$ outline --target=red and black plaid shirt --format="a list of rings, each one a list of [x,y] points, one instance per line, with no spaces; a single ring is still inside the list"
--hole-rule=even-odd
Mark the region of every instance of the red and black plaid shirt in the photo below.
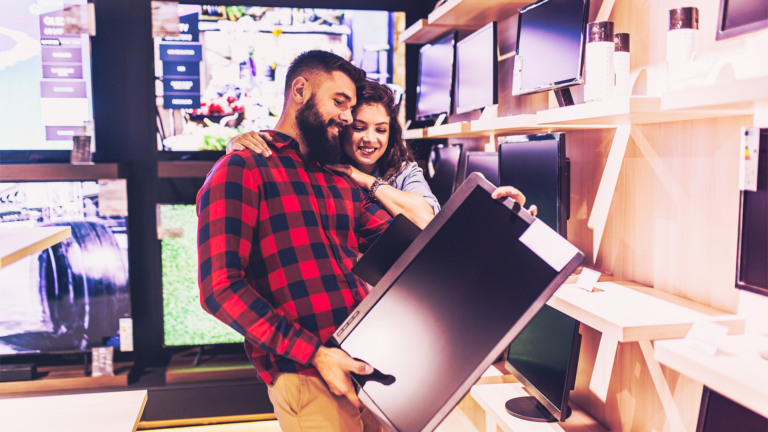
[[[320,345],[326,342],[368,293],[366,284],[350,272],[360,249],[364,249],[388,226],[390,214],[365,199],[362,191],[350,180],[303,158],[297,142],[282,133],[270,132],[273,136],[273,155],[266,158],[249,151],[233,152],[217,162],[197,196],[199,283],[202,307],[245,337],[245,348],[261,379],[269,384],[278,372],[319,375],[309,362]]]

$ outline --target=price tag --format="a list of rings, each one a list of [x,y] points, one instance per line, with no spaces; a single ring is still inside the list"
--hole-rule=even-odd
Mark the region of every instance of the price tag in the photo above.
[[[587,291],[592,292],[602,273],[590,269],[584,268],[579,276],[577,281],[575,285],[579,288],[583,289]]]
[[[760,128],[752,128],[742,127],[741,132],[739,167],[739,189],[743,191],[757,191],[759,147]]]
[[[92,377],[109,376],[114,376],[113,363],[114,347],[94,347],[92,350]]]
[[[122,352],[128,352],[133,351],[133,339],[132,318],[120,318],[119,321],[120,350]]]
[[[728,334],[728,327],[709,321],[700,320],[694,323],[683,340],[687,345],[708,355],[714,356],[722,342]]]
[[[534,221],[521,236],[519,240],[538,256],[558,272],[560,272],[573,258],[580,251],[540,219],[535,219]]]
[[[99,216],[103,217],[116,216],[128,216],[127,189],[126,179],[104,180],[98,180],[99,188]]]

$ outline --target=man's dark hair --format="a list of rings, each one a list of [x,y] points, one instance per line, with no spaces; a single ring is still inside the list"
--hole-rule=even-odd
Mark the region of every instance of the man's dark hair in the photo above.
[[[284,93],[288,94],[295,79],[302,76],[309,79],[309,75],[319,72],[329,74],[335,71],[341,72],[348,76],[353,82],[356,87],[365,81],[366,75],[364,71],[338,55],[326,51],[318,50],[311,50],[298,55],[290,65],[287,72]]]

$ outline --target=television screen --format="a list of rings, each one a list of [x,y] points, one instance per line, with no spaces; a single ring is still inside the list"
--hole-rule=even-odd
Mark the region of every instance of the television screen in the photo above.
[[[738,256],[737,261],[737,287],[759,293],[768,294],[768,129],[761,129],[759,145],[757,191],[741,191],[741,199]]]
[[[457,43],[456,54],[457,59],[456,70],[456,113],[460,114],[498,103],[497,90],[498,83],[497,48],[497,33],[496,22],[491,22],[484,27]]]
[[[89,34],[80,34],[80,26],[70,25],[74,13],[78,19],[85,10],[86,0],[69,0],[65,2],[41,2],[37,0],[15,0],[3,3],[3,10],[0,14],[0,102],[0,127],[3,132],[0,141],[0,151],[73,150],[73,135],[84,135],[85,123],[93,120],[91,85],[91,62]]]
[[[421,120],[438,116],[442,114],[450,114],[452,101],[454,79],[453,75],[454,67],[455,44],[457,33],[452,31],[449,35],[431,44],[424,45],[420,50],[419,71],[419,83],[417,89],[417,118]]]
[[[486,179],[495,185],[499,185],[499,177],[498,173],[499,167],[499,160],[497,152],[490,152],[471,151],[466,152],[465,169],[465,180],[472,172],[478,172],[484,175]]]
[[[702,398],[696,432],[729,432],[733,431],[746,432],[765,432],[768,428],[768,419],[716,392],[705,386],[703,389]]]
[[[716,40],[720,40],[759,30],[768,26],[768,3],[760,0],[721,0],[719,16],[719,25]]]
[[[529,392],[538,395],[537,399],[548,403],[550,409],[554,408],[555,413],[567,412],[568,396],[575,378],[575,362],[571,356],[575,352],[577,356],[580,348],[577,344],[581,339],[577,336],[580,322],[549,306],[545,305],[514,340],[507,351],[507,367],[513,368],[517,375],[522,377]]]
[[[24,353],[50,353],[78,351],[106,345],[119,346],[119,319],[131,317],[128,277],[128,236],[126,216],[104,216],[100,214],[99,184],[95,182],[35,182],[31,183],[0,183],[0,227],[33,227],[66,226],[71,227],[71,237],[42,251],[23,258],[0,269],[0,355]]]
[[[520,10],[515,67],[515,80],[513,84],[513,94],[517,95],[554,89],[582,83],[583,59],[586,37],[586,25],[589,14],[589,0],[541,0]]]
[[[195,205],[159,205],[161,228],[161,238],[164,332],[164,345],[169,346],[196,346],[229,343],[243,342],[244,337],[209,314],[200,305],[198,281],[197,236],[197,217]]]
[[[285,79],[288,67],[297,55],[308,50],[319,49],[335,53],[365,70],[371,79],[404,86],[404,74],[394,64],[404,62],[405,50],[402,44],[394,46],[396,21],[404,19],[404,14],[396,12],[308,8],[202,5],[181,4],[177,6],[180,34],[154,38],[158,145],[159,150],[189,151],[208,150],[223,150],[231,137],[240,132],[274,128],[283,107]]]

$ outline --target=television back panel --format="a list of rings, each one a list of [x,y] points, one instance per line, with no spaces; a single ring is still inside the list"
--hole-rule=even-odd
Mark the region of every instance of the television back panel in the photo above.
[[[507,347],[585,257],[581,252],[510,199],[496,200],[490,198],[495,186],[475,173],[469,177],[431,222],[333,336],[329,342],[374,367],[377,371],[370,377],[353,376],[359,385],[359,397],[389,431],[432,431],[450,412],[482,374]],[[557,262],[540,258],[550,253],[559,255]],[[538,242],[546,249],[528,247]]]

